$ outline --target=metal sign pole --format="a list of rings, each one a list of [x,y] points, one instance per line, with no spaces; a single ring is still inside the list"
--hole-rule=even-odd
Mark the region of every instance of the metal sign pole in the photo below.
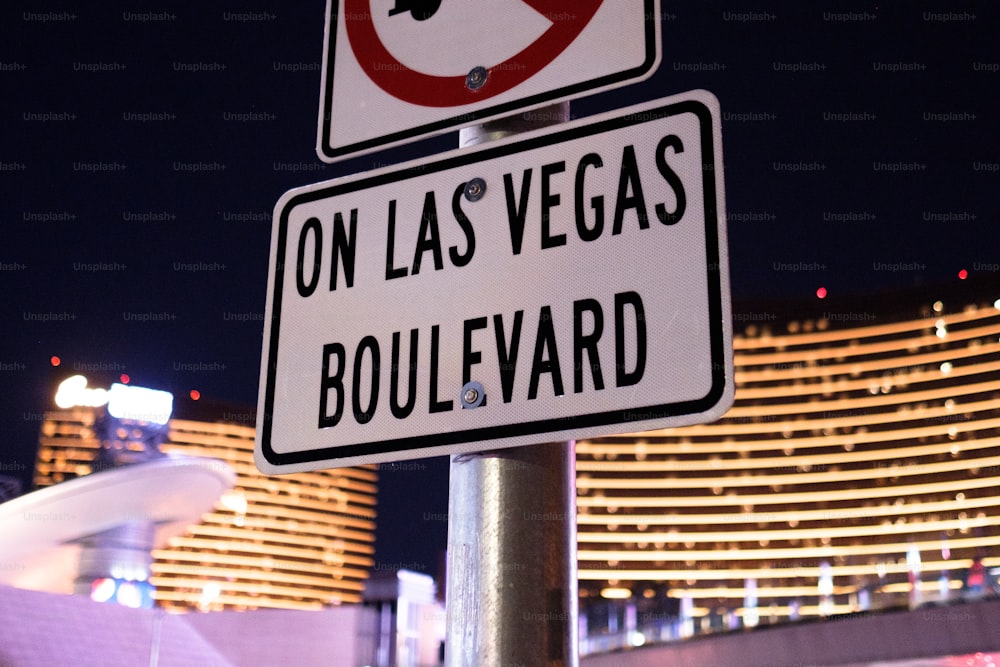
[[[578,665],[575,442],[571,441],[452,456],[450,470],[448,554],[446,592],[446,633],[445,664],[449,667],[480,667],[486,665],[515,665],[527,667],[574,667]],[[569,120],[568,102],[461,130],[460,145],[465,147]]]

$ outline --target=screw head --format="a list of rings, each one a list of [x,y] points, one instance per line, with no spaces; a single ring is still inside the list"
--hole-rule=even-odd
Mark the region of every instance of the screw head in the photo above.
[[[473,409],[478,407],[484,403],[486,397],[485,392],[481,383],[475,381],[471,381],[463,385],[460,394],[460,401],[463,409]]]
[[[476,177],[466,183],[464,191],[464,196],[468,201],[473,202],[480,200],[486,192],[486,183],[484,179]]]
[[[478,90],[486,83],[489,73],[485,67],[477,66],[472,69],[467,75],[466,80],[466,85],[469,90]]]

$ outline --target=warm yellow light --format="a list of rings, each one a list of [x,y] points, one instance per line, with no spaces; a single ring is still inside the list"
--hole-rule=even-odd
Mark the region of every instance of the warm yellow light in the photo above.
[[[825,466],[843,463],[858,463],[906,457],[932,456],[948,452],[949,446],[946,442],[932,444],[852,453],[802,454],[794,458],[768,457],[715,460],[707,462],[700,460],[676,461],[653,461],[617,462],[613,465],[604,462],[583,460],[577,462],[577,471],[596,472],[676,472],[685,471],[702,472],[711,471],[786,468],[793,464],[801,466],[806,470],[814,466]],[[1000,442],[991,443],[989,439],[970,441],[970,449],[984,449],[997,446]],[[601,477],[588,476],[578,478],[584,483],[580,486],[599,486]],[[983,428],[983,422],[976,422],[976,429]],[[939,434],[939,427],[934,426],[932,433]],[[788,457],[794,450],[786,450]],[[995,401],[990,401],[990,406],[995,406]],[[712,481],[725,478],[716,477]]]
[[[630,598],[632,594],[630,589],[622,587],[604,587],[600,593],[601,597],[608,599],[626,599]]]
[[[655,432],[664,437],[707,436],[719,438],[753,434],[775,434],[782,430],[786,433],[785,439],[753,439],[730,443],[727,452],[774,450],[785,447],[794,430],[812,430],[816,427],[827,428],[854,429],[851,439],[857,442],[884,442],[922,437],[934,433],[931,426],[868,433],[866,427],[873,421],[873,413],[858,411],[902,405],[913,412],[880,413],[877,417],[879,424],[911,421],[915,418],[930,420],[934,417],[950,414],[944,406],[913,408],[914,404],[922,407],[924,403],[942,401],[956,396],[959,388],[948,387],[933,390],[876,396],[864,399],[841,399],[813,404],[768,405],[765,410],[757,406],[735,407],[727,413],[740,422],[722,421],[707,425],[675,428],[668,432]],[[647,445],[647,455],[668,454],[677,452],[709,454],[719,450],[718,441],[691,443],[651,443]],[[578,445],[577,454],[597,454],[607,452],[628,455],[632,445],[619,442],[602,442],[597,446],[582,441]],[[949,377],[957,378],[969,375],[988,375],[995,372],[1000,378],[1000,363],[955,367]],[[963,395],[994,394],[1000,391],[1000,380],[963,384],[960,389]],[[793,443],[797,449],[830,446],[829,437],[796,437]],[[995,410],[995,401],[983,400],[962,404],[967,412]],[[851,416],[801,420],[815,412],[828,412],[833,410],[854,411]],[[750,419],[759,413],[769,418],[766,423],[754,423]],[[962,424],[965,430],[980,428],[971,420]],[[931,373],[936,381],[940,381],[940,370],[936,366]],[[788,414],[787,421],[775,421],[777,417]],[[1000,355],[1000,344],[995,350]]]
[[[794,473],[770,475],[756,475],[724,477],[725,487],[734,487],[763,486],[775,484],[837,483],[852,481],[885,478],[885,469],[864,469],[844,470],[809,473]],[[578,480],[578,485],[583,488],[626,489],[662,489],[665,485],[663,479],[621,478]],[[948,462],[912,464],[893,470],[893,475],[904,476],[927,475],[969,469],[969,461],[946,461]],[[720,479],[688,478],[672,478],[667,486],[675,488],[704,488]],[[979,458],[975,461],[980,468],[1000,469],[1000,456]],[[953,426],[948,428],[948,434],[953,437],[958,434],[958,427]],[[713,493],[723,487],[713,486]]]
[[[785,504],[803,502],[843,501],[859,498],[856,489],[840,489],[829,491],[819,491],[792,493],[778,493],[743,495],[735,497],[695,496],[605,497],[594,497],[578,498],[578,504],[593,507],[600,507],[608,503],[623,507],[704,507],[737,506],[745,502],[752,502],[757,505]],[[868,499],[882,498],[902,494],[922,494],[945,493],[976,488],[993,487],[998,486],[998,480],[995,476],[985,478],[916,484],[866,489],[866,495]]]
[[[59,384],[55,397],[55,402],[58,407],[65,409],[73,407],[100,407],[108,403],[108,391],[102,388],[87,388],[87,378],[82,375],[74,375],[64,380]]]
[[[658,568],[654,569],[646,568],[614,571],[618,581],[685,581],[688,587],[693,591],[699,582],[734,582],[734,588],[740,587],[744,579],[753,578],[763,581],[784,580],[799,578],[816,580],[822,571],[818,565],[813,567],[806,566],[790,568],[749,567],[743,568],[700,570]],[[862,577],[877,574],[880,578],[890,574],[908,574],[908,567],[905,561],[864,565],[833,565],[828,569],[834,577]],[[970,560],[960,560],[921,562],[921,571],[927,576],[939,572],[953,572],[958,568],[968,567]],[[606,581],[608,572],[604,569],[580,568],[579,575],[580,581]],[[986,567],[992,566],[985,560]],[[815,582],[812,588],[815,592]]]
[[[704,543],[722,540],[736,542],[756,542],[760,539],[778,540],[783,539],[821,539],[826,536],[833,538],[852,537],[866,537],[914,532],[915,528],[906,524],[905,519],[884,525],[841,526],[816,528],[797,528],[773,530],[719,531],[701,531],[681,534],[677,537],[687,544]],[[578,532],[578,538],[581,543],[612,543],[633,544],[641,540],[663,539],[664,533],[645,533],[641,535],[618,532],[613,535],[603,532],[596,533]],[[948,520],[926,521],[922,523],[919,530],[924,532],[953,530],[967,527],[966,521],[967,517],[960,514],[960,520]],[[1000,525],[1000,516],[990,517],[975,520],[977,526],[993,526]],[[797,522],[789,521],[790,525]]]

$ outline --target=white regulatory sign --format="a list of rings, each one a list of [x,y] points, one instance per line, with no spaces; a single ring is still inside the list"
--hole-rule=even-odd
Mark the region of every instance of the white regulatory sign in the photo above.
[[[659,0],[328,0],[317,147],[319,158],[329,162],[489,119],[638,81],[653,73],[660,60]]]
[[[275,206],[259,398],[256,462],[264,473],[291,472],[466,452],[707,422],[722,416],[733,401],[732,347],[719,108],[709,92],[692,92],[413,163],[288,191]]]

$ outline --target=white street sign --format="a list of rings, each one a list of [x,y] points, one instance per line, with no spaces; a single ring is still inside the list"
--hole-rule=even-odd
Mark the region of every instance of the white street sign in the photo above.
[[[653,73],[660,60],[659,0],[328,0],[317,148],[320,159],[329,162],[509,114],[639,81]]]
[[[732,345],[718,100],[704,90],[692,92],[417,162],[288,191],[275,206],[258,413],[256,461],[262,472],[281,473],[459,453],[713,421],[727,411],[733,400]]]

